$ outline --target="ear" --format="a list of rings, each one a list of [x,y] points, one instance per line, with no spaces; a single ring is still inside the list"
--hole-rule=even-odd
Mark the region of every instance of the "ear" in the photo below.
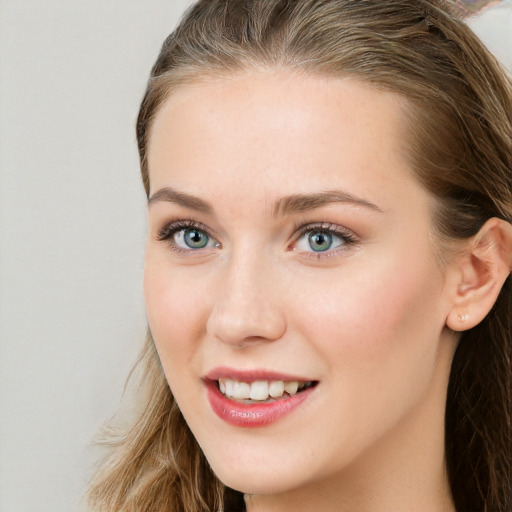
[[[512,267],[512,224],[497,218],[491,218],[486,222],[475,236],[468,241],[462,253],[457,256],[452,263],[457,279],[453,280],[452,301],[452,308],[447,316],[446,323],[447,327],[454,331],[462,331],[470,329],[480,323],[490,311],[496,300],[506,279],[510,275]]]

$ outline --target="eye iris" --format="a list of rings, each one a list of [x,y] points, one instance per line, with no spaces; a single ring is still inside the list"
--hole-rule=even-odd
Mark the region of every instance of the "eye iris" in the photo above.
[[[196,229],[186,229],[184,233],[184,240],[187,246],[194,249],[198,249],[203,248],[207,245],[208,241],[208,236],[202,232]]]
[[[333,242],[332,236],[329,234],[324,232],[320,232],[312,232],[309,236],[309,242],[310,246],[314,251],[319,252],[328,250],[331,246]]]

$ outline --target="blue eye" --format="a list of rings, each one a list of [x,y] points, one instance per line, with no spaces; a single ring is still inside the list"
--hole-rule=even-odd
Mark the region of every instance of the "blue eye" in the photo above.
[[[333,244],[333,237],[331,234],[324,232],[317,231],[309,233],[308,237],[308,242],[311,249],[316,252],[321,252],[329,250]]]
[[[187,246],[192,249],[199,249],[203,248],[207,246],[209,241],[209,237],[203,232],[197,229],[190,228],[178,231],[175,235],[175,239],[177,243],[179,242],[183,243]]]
[[[185,222],[172,223],[160,231],[158,238],[159,240],[168,242],[175,251],[195,251],[211,247],[219,247],[220,244],[208,234],[206,230],[198,227],[188,221]]]
[[[219,246],[217,242],[202,230],[195,228],[186,228],[184,229],[180,229],[174,232],[173,239],[174,242],[179,248],[196,250],[208,247],[214,247]]]
[[[326,227],[320,226],[316,228],[314,226],[304,228],[300,236],[295,244],[294,249],[303,252],[317,253],[318,254],[325,253],[341,247],[347,246],[355,243],[355,239],[350,233],[342,232],[340,227]]]

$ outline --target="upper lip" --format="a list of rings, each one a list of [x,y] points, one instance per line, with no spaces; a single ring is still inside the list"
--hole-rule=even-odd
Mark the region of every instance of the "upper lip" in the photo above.
[[[305,382],[315,381],[306,377],[269,370],[263,369],[259,369],[243,370],[226,367],[216,367],[208,372],[205,376],[206,380],[216,381],[220,379],[230,379],[248,383],[260,380],[273,381],[286,381],[290,382],[294,381]]]

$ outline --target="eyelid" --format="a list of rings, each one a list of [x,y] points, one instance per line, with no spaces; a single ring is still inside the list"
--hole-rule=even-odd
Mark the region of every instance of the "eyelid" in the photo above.
[[[182,230],[191,229],[196,229],[202,232],[217,243],[215,247],[220,247],[220,244],[215,236],[211,232],[210,228],[200,222],[189,219],[175,219],[177,220],[172,220],[166,223],[164,227],[158,230],[157,235],[157,240],[167,242],[171,247],[171,249],[177,252],[188,253],[192,253],[199,252],[209,247],[208,246],[200,249],[186,249],[177,245],[174,241],[173,238],[175,234]]]
[[[205,225],[200,222],[188,219],[177,218],[166,222],[164,226],[158,230],[157,236],[159,240],[163,240],[166,237],[172,234],[180,229],[186,229],[195,228],[199,230],[203,231],[210,236],[210,229]]]
[[[313,222],[315,223],[301,224],[293,230],[295,234],[289,246],[291,250],[295,250],[295,245],[308,233],[317,231],[320,232],[324,232],[342,239],[343,240],[343,244],[331,250],[321,251],[317,252],[313,251],[302,251],[303,254],[316,259],[324,257],[330,257],[342,252],[355,245],[359,240],[358,236],[351,230],[340,225],[328,222]]]

